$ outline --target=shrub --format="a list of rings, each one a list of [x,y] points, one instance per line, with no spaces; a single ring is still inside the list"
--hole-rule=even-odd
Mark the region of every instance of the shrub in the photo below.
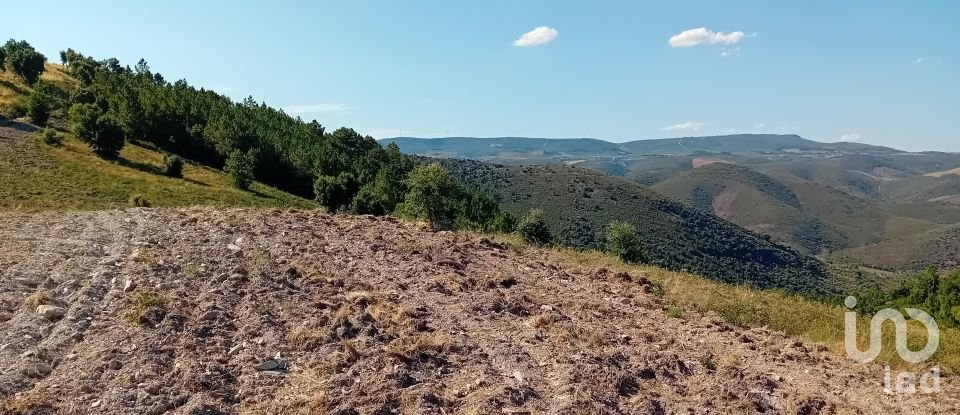
[[[39,84],[38,87],[34,88],[27,100],[27,113],[30,117],[33,123],[39,126],[44,126],[49,119],[53,104],[54,98],[46,92],[46,88],[41,88]]]
[[[446,170],[438,163],[416,166],[408,175],[407,184],[407,192],[403,205],[404,212],[412,217],[427,219],[435,229],[442,229],[452,227],[455,211],[455,199],[459,186]]]
[[[253,151],[243,152],[239,150],[233,150],[230,154],[226,161],[225,169],[232,182],[233,186],[243,190],[247,190],[254,179],[254,174],[256,163],[255,154]]]
[[[510,233],[514,231],[516,227],[516,219],[508,212],[501,210],[499,210],[492,220],[489,227],[489,232],[500,233]]]
[[[166,176],[178,178],[183,178],[183,173],[184,161],[180,156],[169,154],[164,155],[164,168],[163,172]]]
[[[129,202],[131,206],[136,207],[151,207],[151,202],[144,196],[139,194],[135,194],[130,197]]]
[[[532,209],[527,214],[520,222],[517,226],[517,231],[525,242],[537,245],[549,245],[552,241],[553,237],[543,218],[543,211],[539,209]]]
[[[52,146],[58,147],[63,144],[63,137],[54,130],[50,128],[45,128],[42,132],[42,137],[45,144]]]
[[[626,222],[620,221],[612,221],[607,228],[606,243],[607,252],[620,258],[622,261],[630,263],[638,263],[644,260],[642,252],[641,243],[634,226]]]
[[[124,133],[122,128],[115,118],[107,114],[99,117],[96,124],[97,128],[95,136],[90,145],[94,152],[103,157],[108,158],[116,158],[125,144]]]
[[[71,121],[73,133],[79,138],[88,144],[95,153],[107,158],[115,158],[123,147],[125,143],[122,129],[112,116],[103,113],[95,104],[74,104],[69,111],[69,117]]]
[[[336,176],[321,176],[316,179],[314,183],[314,192],[317,201],[331,212],[336,212],[345,208],[351,205],[351,201],[357,192],[357,180],[353,174],[347,172],[343,172]],[[358,201],[358,203],[366,203],[363,201]]]

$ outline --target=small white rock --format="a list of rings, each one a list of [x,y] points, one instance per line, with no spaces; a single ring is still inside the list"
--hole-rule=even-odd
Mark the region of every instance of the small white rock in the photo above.
[[[36,313],[41,315],[49,320],[54,320],[60,318],[66,314],[66,308],[45,304],[37,306]]]

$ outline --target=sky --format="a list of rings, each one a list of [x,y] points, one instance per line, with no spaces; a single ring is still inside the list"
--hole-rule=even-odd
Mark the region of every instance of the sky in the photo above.
[[[98,58],[115,57],[131,67],[142,57],[168,80],[182,79],[238,99],[250,96],[308,120],[315,119],[330,129],[346,126],[378,138],[397,136],[479,136],[592,137],[618,142],[638,139],[742,133],[789,133],[820,141],[854,141],[911,150],[960,151],[960,1],[712,1],[686,2],[484,0],[473,2],[429,1],[235,1],[89,2],[13,1],[4,5],[0,36],[27,40],[53,61],[68,47]]]

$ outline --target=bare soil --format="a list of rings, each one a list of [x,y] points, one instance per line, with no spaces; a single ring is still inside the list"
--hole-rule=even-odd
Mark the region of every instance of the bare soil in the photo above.
[[[0,401],[5,413],[42,414],[504,414],[821,413],[957,413],[959,389],[954,378],[943,378],[937,395],[887,395],[882,391],[883,367],[860,364],[768,329],[730,326],[714,316],[672,310],[653,294],[645,276],[568,265],[553,251],[513,247],[483,235],[439,232],[385,218],[337,216],[311,211],[220,210],[193,208],[0,215]],[[63,317],[38,315],[38,305],[62,307]]]

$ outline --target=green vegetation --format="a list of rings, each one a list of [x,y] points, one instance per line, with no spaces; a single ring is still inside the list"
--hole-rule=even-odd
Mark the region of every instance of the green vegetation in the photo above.
[[[608,225],[606,235],[606,249],[608,253],[615,256],[628,263],[640,263],[644,261],[642,246],[635,227],[627,222],[619,221],[613,221]]]
[[[240,150],[233,150],[230,154],[226,161],[224,170],[230,178],[234,187],[244,190],[248,190],[254,179],[254,170],[256,166],[256,154],[254,150],[249,150],[245,152]]]
[[[525,242],[540,246],[548,245],[552,243],[553,237],[543,217],[543,210],[539,209],[531,209],[520,221],[517,227],[517,232]]]
[[[603,235],[608,224],[614,221],[622,221],[634,226],[647,263],[673,270],[692,272],[727,283],[743,283],[760,288],[777,288],[821,297],[840,298],[835,286],[831,286],[825,265],[815,259],[709,214],[664,197],[628,179],[609,176],[587,170],[562,166],[500,166],[465,160],[443,160],[443,164],[463,182],[491,192],[504,210],[516,215],[538,208],[544,210],[543,219],[550,233],[560,236],[559,243],[579,249],[603,249],[603,240],[595,235]]]
[[[42,145],[42,137],[33,134],[25,136],[33,139],[0,140],[0,184],[0,210],[86,210],[128,207],[131,195],[139,194],[151,201],[154,207],[188,206],[193,205],[316,208],[316,203],[290,194],[257,182],[252,183],[248,192],[233,188],[228,177],[219,170],[192,164],[185,164],[182,179],[157,174],[163,167],[163,153],[151,148],[135,145],[125,146],[115,160],[105,160],[92,153],[85,143],[71,135],[61,134],[63,145],[58,147]]]
[[[168,301],[166,297],[158,293],[152,292],[140,292],[132,299],[131,309],[127,314],[127,320],[132,323],[137,323],[142,321],[149,316],[147,315],[153,308],[165,313]]]
[[[179,178],[183,178],[183,172],[184,160],[180,157],[175,155],[167,154],[164,157],[164,163],[163,174],[169,177]]]
[[[896,309],[913,308],[923,309],[932,315],[941,326],[950,327],[960,327],[960,270],[949,273],[942,273],[933,267],[928,267],[926,270],[905,281],[896,289],[888,291],[872,291],[860,296],[857,305],[858,310],[867,313],[874,313],[883,308],[892,308]]]
[[[50,89],[46,85],[41,83],[35,86],[27,101],[27,113],[30,117],[33,123],[40,126],[44,126],[50,117],[53,105],[54,98],[50,93]]]
[[[42,130],[42,138],[44,143],[48,145],[58,147],[63,145],[63,137],[55,130],[50,128],[46,128]]]
[[[407,182],[407,192],[403,204],[403,211],[413,217],[427,219],[436,228],[447,228],[452,227],[455,213],[454,196],[458,189],[457,183],[439,163],[432,163],[415,167],[410,173]]]
[[[44,70],[44,66],[46,61],[46,57],[35,50],[30,44],[25,41],[17,41],[11,38],[3,47],[3,61],[13,72],[24,80],[29,85],[34,85],[39,79]]]
[[[116,118],[110,114],[104,113],[95,105],[78,103],[71,107],[69,113],[72,124],[73,133],[82,140],[86,142],[95,153],[105,158],[115,159],[125,144],[123,131]]]

